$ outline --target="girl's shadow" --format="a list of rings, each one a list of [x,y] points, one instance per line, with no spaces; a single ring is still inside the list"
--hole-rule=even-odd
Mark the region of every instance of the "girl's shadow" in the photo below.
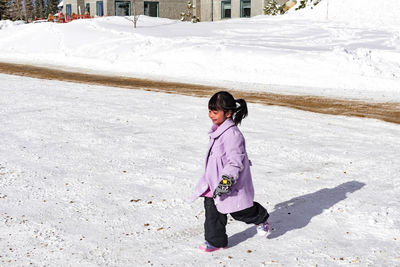
[[[270,234],[266,237],[269,239],[273,239],[283,235],[287,232],[293,230],[303,228],[308,225],[312,218],[322,213],[326,209],[330,208],[347,197],[347,193],[352,193],[362,188],[366,184],[356,181],[350,181],[332,188],[326,188],[310,194],[303,195],[275,205],[273,212],[270,215]],[[254,236],[257,233],[255,225],[245,230],[230,237],[229,240],[229,247],[232,247]]]

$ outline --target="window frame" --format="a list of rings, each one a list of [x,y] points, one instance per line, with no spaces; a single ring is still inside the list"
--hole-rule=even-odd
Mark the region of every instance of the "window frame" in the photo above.
[[[231,0],[222,0],[221,3],[221,19],[228,19],[232,18],[232,7]],[[229,3],[230,9],[229,7],[230,12],[230,16],[228,17],[225,16],[225,12],[223,11],[228,10],[224,8],[226,4],[227,6]]]
[[[247,18],[251,17],[251,0],[240,0],[240,17],[243,18]],[[245,1],[247,3],[249,3],[250,7],[250,14],[249,16],[245,16],[243,15],[244,13],[244,5]]]
[[[149,8],[149,14],[147,15],[146,15],[145,10],[146,4],[150,5],[151,4],[156,4],[157,8],[157,16],[155,17],[159,17],[159,1],[144,1],[144,5],[143,3],[144,9],[144,15],[148,16],[150,16],[150,7]]]
[[[96,1],[96,16],[100,16],[100,17],[104,16],[104,2],[102,1]],[[101,4],[101,11],[102,11],[101,13],[103,14],[99,15],[99,4]]]
[[[114,8],[115,12],[114,12],[115,14],[113,15],[117,16],[116,11],[117,13],[117,3],[129,3],[128,15],[126,16],[131,16],[131,1],[121,0],[116,0],[114,4]]]
[[[66,4],[66,14],[67,16],[71,16],[72,14],[72,5],[70,4]]]

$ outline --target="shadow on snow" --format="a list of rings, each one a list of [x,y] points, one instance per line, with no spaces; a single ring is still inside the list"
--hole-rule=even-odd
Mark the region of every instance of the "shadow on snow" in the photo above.
[[[320,214],[325,210],[330,208],[347,197],[347,193],[352,193],[362,188],[366,184],[356,181],[350,181],[332,188],[328,188],[322,189],[316,192],[297,197],[275,205],[274,209],[270,214],[270,232],[267,238],[272,239],[279,237],[292,230],[303,228],[308,225],[312,218]],[[228,242],[230,247],[233,247],[257,234],[256,226],[252,226],[245,230],[230,237]]]

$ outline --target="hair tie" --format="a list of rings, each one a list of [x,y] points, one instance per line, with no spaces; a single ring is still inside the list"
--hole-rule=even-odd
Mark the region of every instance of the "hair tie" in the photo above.
[[[241,107],[240,101],[237,99],[235,99],[236,107],[236,109],[240,107]]]

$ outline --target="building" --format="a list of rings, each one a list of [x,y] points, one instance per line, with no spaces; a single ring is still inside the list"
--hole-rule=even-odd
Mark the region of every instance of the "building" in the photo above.
[[[200,18],[200,21],[217,21],[217,20],[233,18],[250,17],[264,14],[264,8],[269,1],[270,0],[195,0],[196,16]],[[287,2],[287,0],[277,0],[277,3],[280,4]]]
[[[72,13],[79,14],[83,14],[87,12],[92,16],[128,16],[132,15],[132,5],[135,1],[136,13],[139,15],[145,15],[155,17],[161,17],[173,19],[180,19],[180,13],[186,10],[187,0],[166,0],[150,1],[136,0],[132,1],[120,0],[63,0],[64,11],[67,15],[71,15]]]
[[[162,0],[154,1],[132,0],[63,0],[64,11],[67,15],[76,14],[83,14],[87,12],[92,16],[128,16],[132,15],[132,4],[135,3],[137,15],[145,15],[155,17],[160,17],[174,19],[181,19],[180,13],[187,10],[187,0]],[[269,0],[192,0],[195,7],[193,14],[197,16],[202,21],[215,21],[223,19],[246,17],[250,17],[264,14],[263,9]],[[276,0],[280,5],[288,0]]]

